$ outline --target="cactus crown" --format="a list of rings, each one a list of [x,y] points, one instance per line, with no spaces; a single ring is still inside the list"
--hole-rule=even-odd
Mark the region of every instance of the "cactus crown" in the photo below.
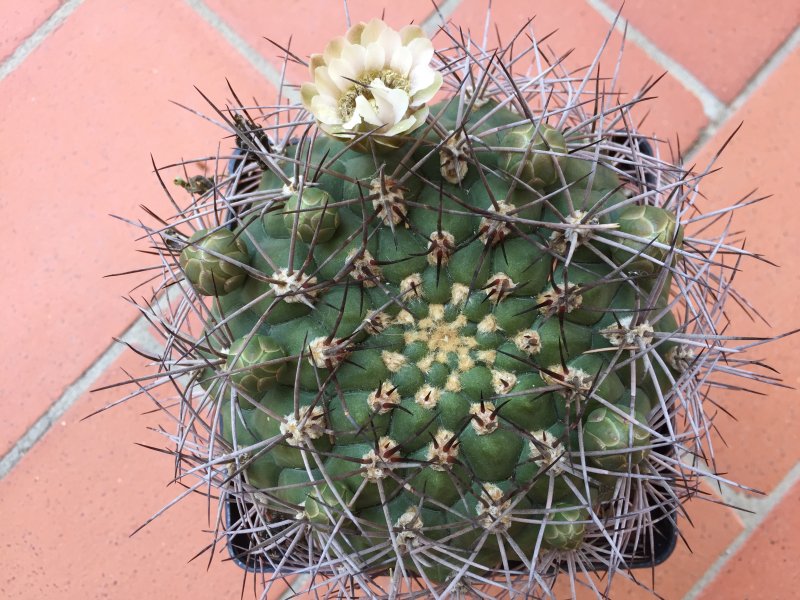
[[[688,225],[705,224],[695,208],[699,177],[647,151],[654,145],[633,128],[630,111],[649,89],[618,105],[614,79],[599,87],[595,70],[572,74],[539,47],[488,49],[446,27],[439,32],[446,48],[435,52],[417,27],[394,32],[379,21],[358,25],[311,60],[313,82],[302,88],[303,104],[249,109],[240,104],[217,112],[237,139],[231,170],[202,180],[202,186],[181,182],[192,198],[178,214],[144,230],[163,260],[156,295],[166,291],[166,300],[146,306],[168,341],[155,383],[183,378],[176,454],[180,477],[200,476],[238,506],[240,516],[217,531],[220,536],[243,529],[256,540],[248,558],[284,574],[290,570],[314,574],[310,587],[348,596],[481,593],[491,597],[547,595],[561,572],[605,594],[583,573],[596,567],[621,576],[653,545],[661,521],[674,520],[674,506],[696,492],[711,425],[702,387],[726,353],[738,348],[716,332],[725,297],[731,295],[728,254],[748,254],[720,237],[692,237]],[[742,359],[725,371],[769,382]],[[405,49],[394,58],[369,54],[377,47]],[[526,60],[534,74],[516,75]],[[361,71],[345,62],[354,55]]]

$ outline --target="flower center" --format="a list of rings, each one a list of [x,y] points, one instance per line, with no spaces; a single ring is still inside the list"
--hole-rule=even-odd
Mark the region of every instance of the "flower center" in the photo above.
[[[389,89],[400,89],[408,93],[410,90],[410,82],[407,78],[390,69],[379,70],[367,71],[353,81],[353,85],[340,97],[337,108],[339,116],[343,121],[349,120],[352,116],[356,107],[356,97],[362,96],[375,106],[375,100],[370,87],[375,78],[379,80]]]

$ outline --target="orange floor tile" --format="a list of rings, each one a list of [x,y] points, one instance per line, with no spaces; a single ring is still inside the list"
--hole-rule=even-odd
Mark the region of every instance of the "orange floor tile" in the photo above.
[[[208,542],[206,505],[200,497],[179,505],[133,537],[128,535],[178,492],[167,486],[172,464],[135,443],[164,444],[149,428],[159,423],[144,402],[132,403],[82,422],[83,417],[119,395],[115,390],[91,395],[87,390],[125,377],[122,368],[144,373],[144,361],[130,352],[107,353],[112,343],[137,317],[125,300],[134,280],[102,277],[149,263],[134,251],[134,229],[109,216],[142,217],[139,205],[166,211],[168,203],[152,171],[151,152],[159,164],[215,154],[222,130],[169,102],[174,101],[210,113],[194,85],[222,104],[229,96],[226,77],[242,97],[272,102],[283,54],[263,38],[285,43],[292,35],[292,49],[304,59],[346,28],[341,1],[247,2],[220,0],[109,2],[105,0],[0,2],[0,202],[5,260],[0,261],[2,342],[0,346],[0,465],[0,506],[6,519],[0,551],[0,596],[3,600],[111,598],[198,599],[253,597],[253,585],[224,553],[189,561]],[[723,171],[707,178],[702,205],[708,210],[731,203],[756,189],[774,197],[741,212],[734,228],[747,230],[747,247],[781,265],[780,270],[750,261],[735,281],[772,326],[748,322],[733,308],[734,330],[768,336],[800,326],[800,262],[795,258],[800,229],[800,179],[796,165],[799,145],[800,6],[792,0],[703,2],[626,0],[623,14],[637,34],[628,38],[619,84],[628,95],[670,63],[682,67],[661,80],[647,109],[636,108],[644,133],[659,133],[665,153],[680,146],[698,166],[707,163],[741,121],[744,125],[718,161]],[[755,510],[754,516],[696,499],[686,507],[695,526],[683,523],[685,538],[665,565],[635,575],[666,598],[748,599],[800,597],[796,572],[800,458],[800,395],[794,389],[758,389],[765,394],[723,393],[716,399],[739,420],[718,413],[717,466],[732,479],[764,491],[766,496],[724,495]],[[543,0],[533,3],[493,0],[493,17],[501,36],[511,36],[531,15],[537,34],[559,30],[547,43],[560,52],[575,48],[567,63],[573,68],[586,67],[609,28],[608,16],[620,8],[618,0]],[[350,0],[353,20],[385,15],[392,24],[424,23],[435,31],[434,6],[429,0],[392,3]],[[791,386],[800,387],[799,338],[788,338],[757,351]],[[476,38],[481,38],[488,0],[442,0],[439,7]],[[651,597],[631,582],[619,581],[610,597],[632,599]],[[623,35],[615,30],[600,73],[610,77]],[[303,83],[306,69],[294,65],[285,74],[291,84]],[[286,582],[277,582],[267,597],[277,600],[286,593]]]

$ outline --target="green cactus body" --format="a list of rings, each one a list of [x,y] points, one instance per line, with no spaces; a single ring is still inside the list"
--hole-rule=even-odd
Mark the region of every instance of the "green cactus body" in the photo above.
[[[199,293],[210,296],[223,296],[238,288],[245,282],[246,272],[242,265],[249,264],[249,258],[245,245],[228,230],[209,231],[200,229],[189,238],[188,244],[180,255],[179,262],[187,278]]]
[[[620,249],[591,251],[591,236],[577,230],[582,222],[613,224],[626,233],[672,244],[675,218],[661,208],[632,206],[618,212],[620,180],[608,169],[567,157],[565,136],[546,123],[527,123],[495,136],[503,151],[477,155],[492,175],[482,179],[475,164],[452,163],[454,154],[431,152],[426,142],[415,152],[422,176],[403,170],[414,136],[402,146],[368,155],[329,138],[317,142],[313,151],[289,145],[284,175],[291,176],[288,158],[304,155],[312,172],[323,156],[339,156],[326,176],[289,189],[277,174],[263,174],[260,189],[273,202],[233,234],[218,232],[214,247],[254,266],[264,277],[249,277],[219,261],[197,258],[198,251],[188,245],[180,262],[200,293],[210,293],[209,281],[222,289],[214,311],[234,335],[225,364],[246,428],[237,426],[239,447],[270,439],[272,447],[245,466],[248,485],[265,493],[272,510],[296,515],[319,528],[344,520],[337,530],[341,543],[366,557],[392,535],[400,535],[403,552],[445,535],[438,528],[448,524],[452,551],[465,556],[483,538],[479,559],[489,567],[502,560],[496,536],[510,536],[528,553],[541,536],[544,549],[578,549],[589,526],[588,507],[576,510],[587,477],[597,511],[603,477],[584,473],[575,437],[580,429],[591,467],[615,472],[633,468],[646,458],[649,435],[635,427],[630,452],[625,420],[605,406],[625,407],[630,396],[628,371],[616,369],[610,353],[619,347],[610,331],[636,309],[636,294],[624,293],[614,269],[640,247],[626,238]],[[484,129],[520,122],[519,114],[490,108],[472,114],[466,124],[485,118]],[[545,527],[525,527],[511,515],[520,510],[550,511]],[[565,215],[587,215],[608,208],[601,219],[580,216],[575,231],[551,229],[533,222],[564,223]],[[652,401],[645,390],[638,390],[634,416],[644,422]],[[448,578],[450,569],[407,564],[436,581]],[[636,273],[654,273],[645,257],[631,262]],[[548,187],[560,190],[562,180],[572,187],[544,202]],[[665,251],[644,246],[646,255],[662,261]],[[230,432],[231,409],[221,412],[225,430]],[[563,264],[570,245],[575,244],[569,269]]]
[[[248,555],[281,572],[315,570],[314,594],[361,597],[462,597],[485,584],[487,597],[549,597],[559,565],[577,579],[602,562],[609,572],[631,567],[654,546],[655,528],[669,520],[669,504],[695,495],[702,472],[679,457],[707,456],[709,432],[716,423],[701,407],[717,364],[730,375],[751,365],[726,356],[720,326],[730,276],[725,263],[737,247],[703,226],[700,238],[683,229],[704,218],[696,211],[696,176],[643,151],[651,144],[632,127],[628,104],[562,73],[557,61],[541,61],[536,44],[521,54],[510,46],[496,54],[450,38],[453,47],[434,54],[416,25],[394,33],[376,21],[356,25],[310,60],[312,82],[301,87],[302,104],[220,111],[236,134],[237,152],[229,171],[176,180],[189,199],[186,208],[145,231],[163,262],[161,289],[171,292],[153,322],[168,340],[157,381],[183,385],[176,446],[182,474],[203,477],[240,508],[241,518],[223,531],[243,531],[254,540]],[[510,73],[528,53],[542,70],[536,78]],[[429,106],[444,78],[443,101]],[[436,71],[407,62],[435,62]]]

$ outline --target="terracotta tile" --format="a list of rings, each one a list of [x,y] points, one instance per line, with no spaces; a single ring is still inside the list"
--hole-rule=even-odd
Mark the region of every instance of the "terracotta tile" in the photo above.
[[[775,335],[798,327],[800,310],[800,263],[795,260],[800,218],[795,206],[800,189],[793,152],[800,132],[796,117],[800,108],[800,100],[790,91],[800,76],[800,52],[795,51],[750,100],[704,148],[697,160],[697,165],[704,165],[740,122],[745,122],[718,162],[723,170],[708,177],[702,189],[709,200],[702,206],[713,209],[728,205],[758,187],[758,195],[774,195],[763,203],[742,209],[731,230],[746,230],[747,249],[763,254],[782,266],[777,268],[745,260],[733,284],[760,311],[773,327],[749,320],[731,305],[732,332],[747,335]],[[728,445],[716,443],[719,469],[733,479],[766,491],[771,490],[800,458],[800,440],[796,434],[800,421],[800,396],[795,389],[762,388],[763,396],[717,390],[711,397],[736,417],[736,423],[721,412],[715,422]],[[761,358],[779,371],[787,384],[796,388],[800,382],[800,365],[796,359],[800,338],[794,336],[752,351],[752,358]]]
[[[271,100],[274,92],[228,44],[183,3],[166,3],[149,0],[135,3],[85,2],[16,70],[0,83],[0,95],[11,110],[0,111],[0,207],[3,211],[2,236],[14,259],[2,261],[3,305],[0,309],[4,342],[0,351],[0,395],[7,406],[0,428],[1,455],[92,361],[125,329],[136,315],[120,298],[128,293],[136,279],[101,279],[106,274],[143,266],[150,260],[134,252],[135,230],[109,217],[109,213],[135,218],[144,217],[140,203],[165,213],[167,205],[150,163],[151,151],[160,164],[216,152],[217,142],[224,134],[220,129],[168,102],[174,99],[207,112],[207,107],[192,86],[196,84],[220,103],[226,99],[225,76],[229,77],[245,95]]]
[[[193,598],[200,599],[239,598],[244,573],[230,562],[221,562],[228,556],[224,548],[209,564],[207,553],[193,562],[188,561],[209,542],[206,505],[198,495],[178,504],[133,537],[129,534],[183,489],[166,485],[172,474],[171,458],[134,445],[138,442],[163,447],[168,443],[146,428],[158,424],[169,426],[162,414],[143,415],[154,407],[148,400],[138,400],[81,422],[81,418],[121,395],[118,389],[82,397],[0,483],[0,503],[4,508],[4,540],[0,547],[0,592],[5,600],[26,600],[32,598]],[[129,351],[105,373],[97,385],[123,380],[122,368],[140,374],[146,372],[144,361]],[[285,588],[282,582],[273,588],[276,595]]]
[[[739,600],[755,600],[763,598],[796,598],[800,587],[800,572],[797,568],[797,558],[800,554],[800,538],[796,535],[800,524],[800,484],[796,484],[756,530],[734,556],[730,558],[723,568],[698,597],[702,600],[715,600],[721,598],[735,598]]]
[[[556,30],[558,31],[545,42],[559,56],[574,48],[565,64],[572,69],[589,66],[611,25],[584,2],[564,2],[557,0],[544,0],[532,4],[525,10],[520,11],[518,3],[494,1],[492,15],[500,30],[502,40],[508,40],[532,16],[537,16],[533,22],[534,31],[539,38]],[[657,134],[659,138],[674,141],[677,133],[683,148],[688,147],[707,122],[699,101],[677,82],[673,77],[668,75],[648,95],[657,97],[642,104],[634,110],[634,118],[640,120],[649,112],[641,130],[644,134]],[[648,78],[661,75],[664,71],[631,42],[627,40],[620,75],[620,89],[628,95],[638,91]],[[477,40],[483,39],[487,0],[463,0],[452,16],[453,22],[469,29]],[[614,32],[601,62],[601,76],[611,77],[616,63],[622,35]],[[489,44],[497,42],[494,33],[490,30]]]
[[[651,597],[646,588],[654,589],[662,598],[681,598],[717,559],[743,529],[742,521],[733,510],[703,499],[694,499],[685,505],[691,523],[684,517],[679,518],[678,527],[684,539],[679,538],[674,552],[666,562],[653,569],[634,569],[632,574],[641,586],[620,575],[615,576],[609,595],[616,600],[637,600]],[[556,591],[556,598],[569,598],[569,589],[561,581]],[[578,598],[588,600],[597,597],[589,588],[581,588]],[[600,592],[606,591],[607,579],[594,581]],[[717,499],[716,495],[704,486],[708,498]]]
[[[668,0],[660,2],[645,0],[626,0],[623,15],[663,51],[681,64],[714,92],[723,102],[730,103],[760,67],[776,50],[800,22],[800,5],[794,0],[773,0],[766,11],[764,3],[757,0],[706,0],[702,2],[687,0]],[[617,9],[620,1],[611,0],[607,3]]]
[[[40,0],[28,2],[15,2],[8,0],[1,0],[0,5],[0,12],[3,16],[0,26],[0,62],[12,54],[16,48],[38,28],[62,3],[58,0]]]

